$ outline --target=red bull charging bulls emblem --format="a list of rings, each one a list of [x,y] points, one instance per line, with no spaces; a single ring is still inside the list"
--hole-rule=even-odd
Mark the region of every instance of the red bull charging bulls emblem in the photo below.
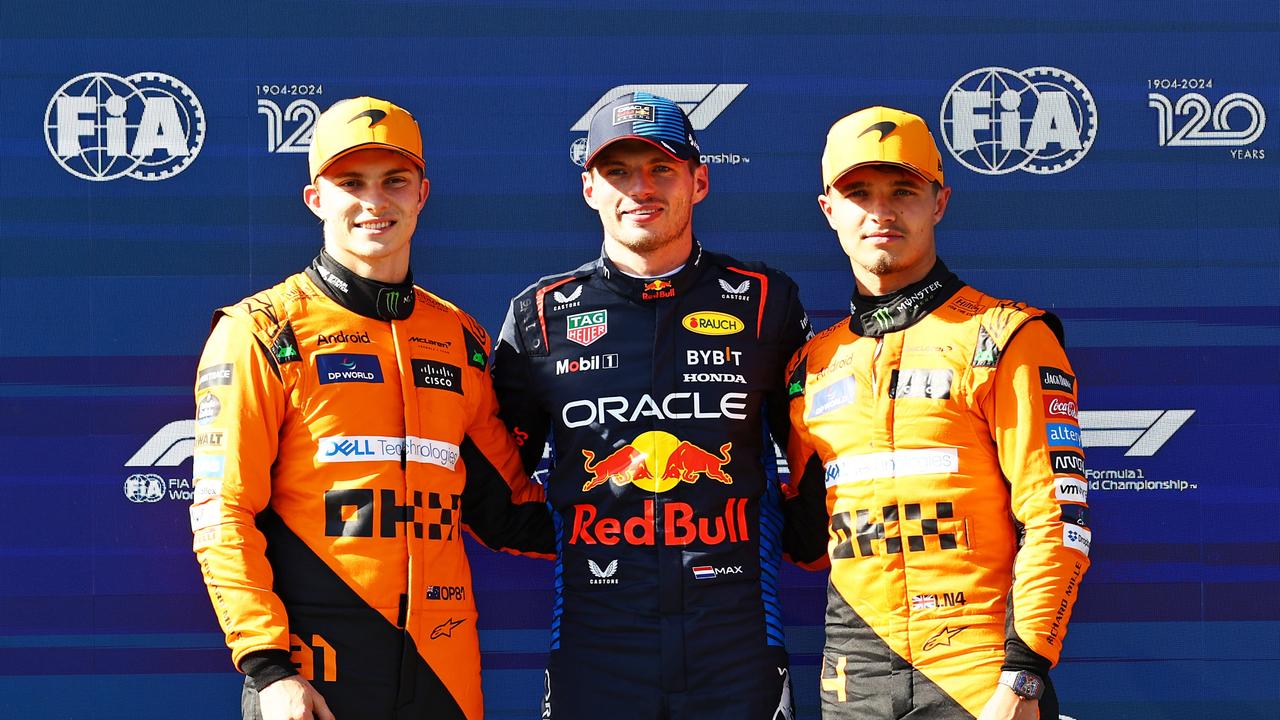
[[[593,451],[583,449],[584,469],[590,476],[582,487],[585,492],[609,483],[617,487],[632,486],[653,493],[667,492],[681,483],[694,483],[703,478],[730,486],[734,481],[725,468],[731,460],[732,443],[724,443],[715,453],[662,431],[651,431],[639,435],[630,443],[599,460]],[[746,510],[749,499],[735,497],[726,499],[724,509],[711,516],[700,516],[692,505],[679,501],[664,502],[661,509],[663,527],[662,542],[668,545],[686,545],[697,542],[710,545],[749,540]],[[626,518],[600,517],[598,508],[589,504],[576,504],[569,543],[655,545],[656,506],[653,499],[645,499],[641,516]]]
[[[716,454],[662,431],[650,431],[637,436],[633,442],[620,448],[603,459],[595,462],[595,452],[583,449],[584,468],[591,476],[582,487],[586,491],[610,481],[617,485],[633,484],[644,490],[661,493],[670,489],[680,482],[694,483],[702,476],[725,484],[732,484],[732,477],[722,469],[730,462],[732,443],[724,443]]]

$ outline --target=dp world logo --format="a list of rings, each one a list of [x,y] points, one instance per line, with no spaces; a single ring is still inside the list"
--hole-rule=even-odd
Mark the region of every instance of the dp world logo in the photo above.
[[[945,142],[953,157],[966,167],[978,173],[993,175],[1005,174],[1018,170],[1039,174],[1051,174],[1066,170],[1081,160],[1091,147],[1097,132],[1098,118],[1094,99],[1082,82],[1066,71],[1050,67],[1035,67],[1020,71],[997,67],[987,67],[973,71],[959,79],[948,92],[941,109],[940,125]]]
[[[125,77],[103,72],[92,72],[75,77],[57,90],[47,107],[44,125],[47,145],[55,160],[72,175],[91,181],[107,181],[127,176],[138,180],[153,181],[166,179],[182,171],[196,158],[203,144],[205,133],[205,117],[198,99],[186,85],[172,76],[155,72],[143,72]]]

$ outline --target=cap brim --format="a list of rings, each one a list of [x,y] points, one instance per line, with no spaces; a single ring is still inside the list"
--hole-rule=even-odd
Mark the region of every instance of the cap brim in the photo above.
[[[620,141],[627,140],[640,140],[660,150],[678,162],[687,162],[696,157],[696,151],[688,158],[682,158],[669,148],[651,138],[639,135],[630,134],[612,138],[593,151],[591,155],[586,158],[583,167],[590,168],[591,164],[601,151]]]
[[[890,165],[903,168],[911,172],[919,177],[927,183],[940,182],[937,178],[933,177],[918,168],[914,166],[903,162],[878,159],[874,159],[856,163],[835,174],[830,183],[825,186],[827,191],[845,175],[857,168],[872,165]]]
[[[358,151],[372,149],[382,149],[396,152],[408,158],[421,170],[425,170],[425,161],[420,157],[401,147],[384,143],[370,142],[348,148],[336,154],[320,165],[313,175],[313,181],[324,173],[326,169],[339,160]]]

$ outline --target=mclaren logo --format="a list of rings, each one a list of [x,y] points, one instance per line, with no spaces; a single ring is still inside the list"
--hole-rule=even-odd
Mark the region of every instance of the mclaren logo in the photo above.
[[[369,126],[371,128],[381,122],[387,115],[385,111],[378,109],[368,109],[352,117],[348,122],[348,124],[352,123],[361,118],[366,117],[370,119]]]
[[[880,140],[882,143],[887,136],[896,130],[897,124],[891,121],[883,121],[874,124],[866,128],[859,136],[860,137],[872,131],[880,131]]]

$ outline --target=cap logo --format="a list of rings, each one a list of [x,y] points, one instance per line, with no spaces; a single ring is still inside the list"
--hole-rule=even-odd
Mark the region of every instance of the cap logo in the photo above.
[[[654,105],[634,103],[622,105],[614,109],[613,116],[612,125],[616,126],[628,122],[642,121],[647,122],[654,122],[656,117],[656,109]]]
[[[872,131],[879,131],[881,134],[880,141],[882,142],[886,137],[897,129],[898,125],[891,121],[883,121],[873,124],[860,133],[858,137],[861,137]]]
[[[361,118],[366,117],[370,119],[369,127],[371,128],[381,122],[387,115],[385,111],[378,109],[368,109],[352,117],[348,122],[349,124]]]

